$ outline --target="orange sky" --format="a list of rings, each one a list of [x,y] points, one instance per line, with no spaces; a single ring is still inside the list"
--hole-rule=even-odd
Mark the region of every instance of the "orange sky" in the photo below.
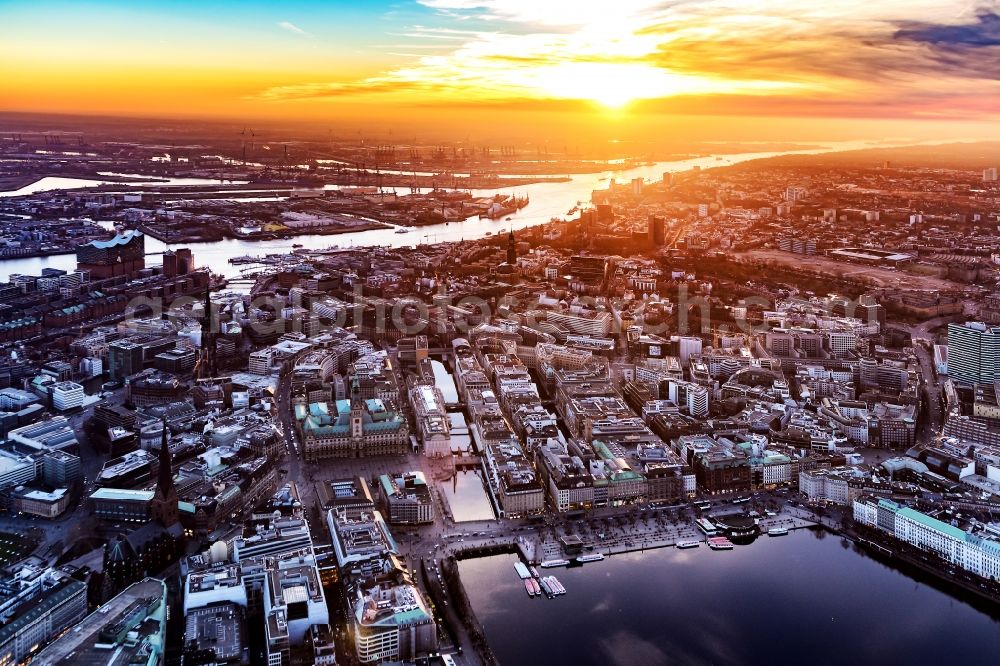
[[[402,2],[174,2],[14,2],[0,3],[0,58],[7,64],[0,88],[0,110],[101,114],[357,121],[403,119],[433,123],[538,122],[624,125],[655,122],[709,130],[714,116],[730,118],[725,125],[777,138],[806,133],[818,139],[858,132],[878,136],[893,127],[923,138],[938,136],[976,138],[993,133],[1000,108],[1000,18],[969,0],[850,0],[805,4],[788,0],[618,0],[614,3],[579,0],[430,0]]]

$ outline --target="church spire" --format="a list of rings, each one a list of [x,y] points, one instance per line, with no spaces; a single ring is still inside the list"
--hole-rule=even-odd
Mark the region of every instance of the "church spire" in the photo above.
[[[163,427],[159,457],[158,481],[150,507],[151,517],[155,520],[159,520],[164,527],[170,527],[179,522],[178,495],[174,484],[171,458],[168,445],[169,433],[166,417],[164,416],[161,423]]]
[[[515,237],[514,236],[512,228],[509,232],[507,248],[507,263],[512,265],[516,263],[517,254]]]

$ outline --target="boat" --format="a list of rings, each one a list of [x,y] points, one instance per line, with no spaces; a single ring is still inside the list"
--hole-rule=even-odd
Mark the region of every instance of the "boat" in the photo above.
[[[395,232],[397,234],[402,234],[409,233],[410,230],[406,228],[397,228]]]
[[[520,578],[524,579],[532,577],[527,567],[523,562],[517,561],[514,565],[515,570]]]
[[[566,589],[561,583],[555,576],[549,577],[549,582],[550,588],[552,588],[555,595],[562,595],[566,593]]]
[[[772,537],[781,536],[787,535],[789,532],[788,528],[776,527],[778,528],[770,528],[767,532],[768,536]]]
[[[709,547],[714,550],[731,550],[734,548],[734,544],[726,537],[713,537],[708,540]]]
[[[535,592],[532,583],[534,583],[534,580],[530,578],[522,580],[527,593],[531,597],[535,596]]]
[[[679,549],[683,549],[696,548],[700,546],[701,541],[688,540],[677,542],[676,547]]]
[[[553,596],[553,592],[549,585],[548,578],[542,578],[539,582],[541,588],[546,595],[547,596]]]
[[[539,573],[535,567],[533,566],[529,567],[530,572],[534,578],[539,578]]]
[[[594,562],[603,560],[605,556],[600,553],[595,553],[577,557],[576,561],[581,563]]]
[[[292,245],[292,248],[300,248],[304,247],[303,244],[299,243],[297,243]]]
[[[538,583],[538,581],[533,578],[525,580],[531,585],[534,595],[541,595],[542,593],[541,589]]]
[[[564,559],[556,559],[554,560],[549,560],[541,562],[540,566],[543,568],[551,568],[567,566],[570,562]]]

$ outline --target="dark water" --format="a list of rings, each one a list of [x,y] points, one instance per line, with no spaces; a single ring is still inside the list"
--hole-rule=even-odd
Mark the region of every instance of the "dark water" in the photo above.
[[[712,551],[705,547],[681,551],[671,548],[617,556],[572,569],[550,569],[569,591],[555,600],[528,597],[513,569],[513,554],[460,562],[460,570],[467,593],[501,664],[656,666],[667,664],[1000,664],[1000,623],[981,610],[842,545],[840,538],[801,531],[779,538],[764,537],[732,551]]]

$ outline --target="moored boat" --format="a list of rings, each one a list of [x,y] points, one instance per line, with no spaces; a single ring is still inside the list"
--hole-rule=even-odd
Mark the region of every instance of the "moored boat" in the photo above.
[[[768,536],[772,537],[781,536],[787,535],[789,532],[788,528],[776,527],[778,528],[770,528],[767,532]]]
[[[700,541],[688,540],[684,540],[686,541],[681,541],[676,544],[676,548],[683,549],[696,548],[700,546]]]
[[[532,577],[527,567],[523,562],[517,561],[514,565],[515,570],[520,578],[524,579]]]
[[[576,561],[581,563],[594,562],[603,560],[606,557],[601,553],[594,553],[592,554],[584,555],[576,558]]]
[[[540,566],[543,568],[548,568],[561,567],[570,564],[569,560],[563,559],[557,559],[553,560],[548,560],[541,562]]]
[[[531,597],[535,596],[535,592],[533,584],[534,580],[530,578],[522,580],[527,593]]]
[[[734,544],[726,537],[713,537],[708,540],[709,547],[714,550],[730,550],[734,548]]]

